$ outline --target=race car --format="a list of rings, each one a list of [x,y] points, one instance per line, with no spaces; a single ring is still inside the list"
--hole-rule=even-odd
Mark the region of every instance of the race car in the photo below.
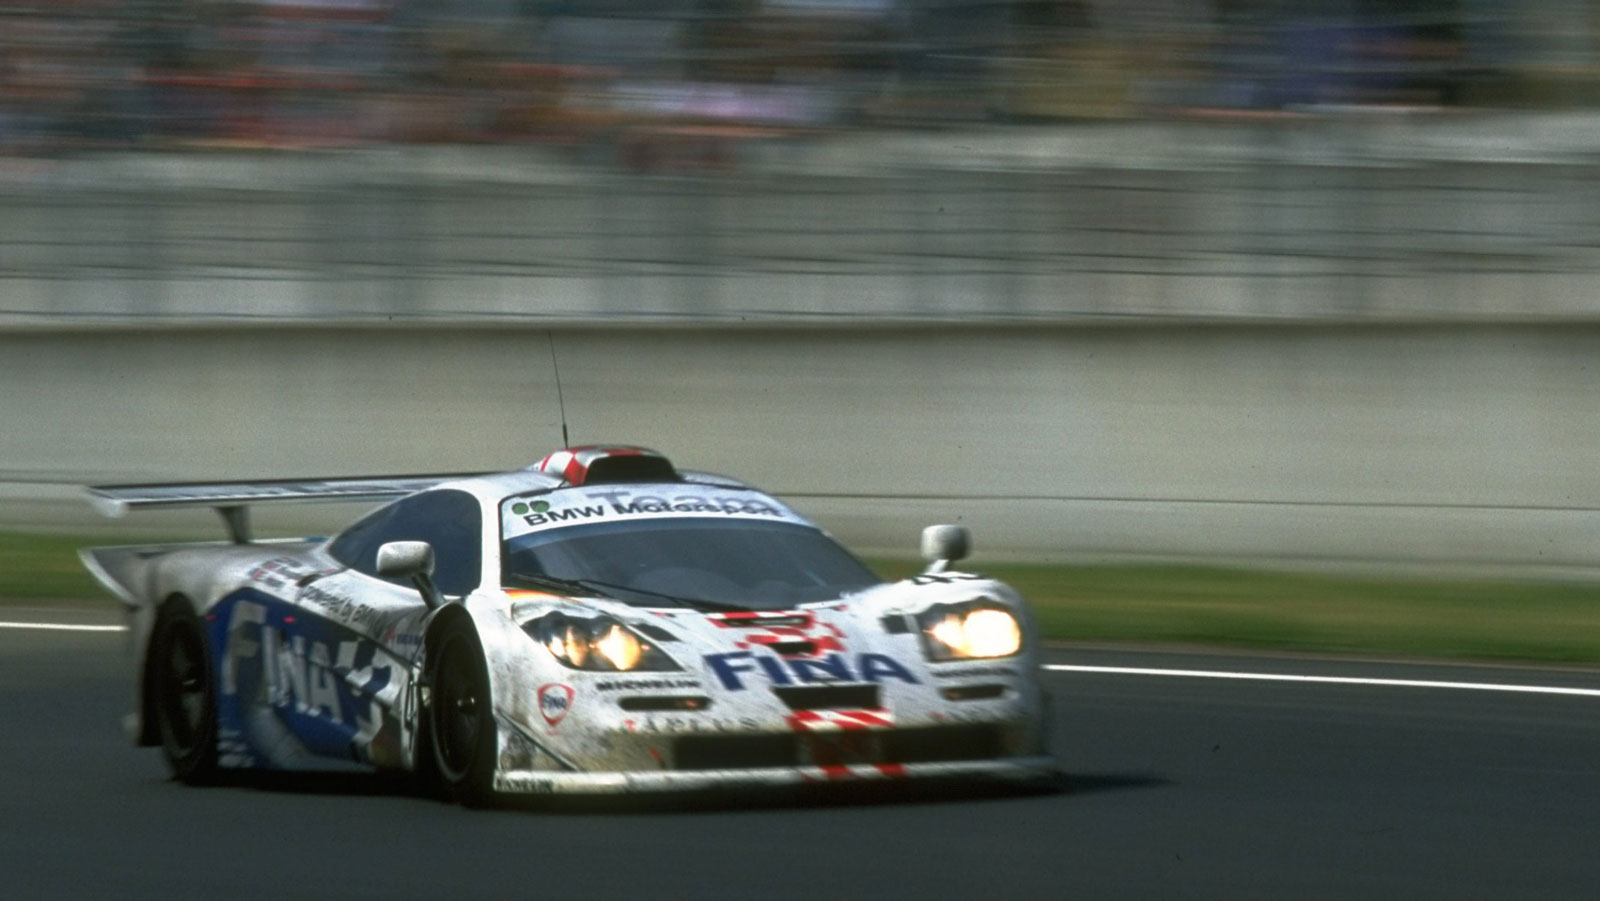
[[[91,487],[89,500],[108,516],[146,508],[212,506],[222,514],[231,541],[84,549],[83,563],[126,607],[136,666],[129,730],[137,745],[159,745],[177,780],[203,784],[236,769],[406,771],[447,798],[478,806],[504,793],[622,793],[932,778],[1047,780],[1056,770],[1046,744],[1046,699],[1036,676],[1037,631],[1018,593],[998,581],[948,568],[966,554],[969,538],[962,526],[933,526],[923,533],[926,572],[888,584],[819,528],[771,495],[730,478],[680,469],[658,452],[624,445],[559,450],[526,469],[506,473]],[[253,540],[247,511],[255,503],[389,500],[329,539]]]

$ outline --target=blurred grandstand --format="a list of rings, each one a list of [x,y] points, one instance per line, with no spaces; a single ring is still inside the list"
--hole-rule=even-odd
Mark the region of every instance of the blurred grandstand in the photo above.
[[[536,142],[596,148],[636,166],[691,145],[714,156],[720,138],[749,139],[833,129],[1285,111],[1360,105],[1431,107],[1591,105],[1597,98],[1596,8],[1580,0],[1421,0],[1406,3],[1342,0],[653,0],[9,0],[0,6],[0,148],[14,154],[139,145],[308,147],[384,142]]]

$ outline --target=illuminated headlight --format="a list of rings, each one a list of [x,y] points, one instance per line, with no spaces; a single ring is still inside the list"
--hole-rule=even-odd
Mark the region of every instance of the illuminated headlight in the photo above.
[[[934,606],[917,616],[927,655],[934,661],[995,658],[1010,656],[1019,652],[1022,644],[1022,626],[1011,612],[986,601],[981,601],[970,604]]]
[[[620,622],[605,616],[589,619],[570,617],[560,613],[552,613],[523,625],[523,630],[563,665],[575,669],[597,671],[671,671],[681,669],[670,657]]]

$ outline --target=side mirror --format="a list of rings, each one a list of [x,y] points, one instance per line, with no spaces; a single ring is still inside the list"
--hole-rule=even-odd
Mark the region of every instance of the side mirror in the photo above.
[[[431,575],[434,569],[434,551],[429,543],[421,541],[392,541],[379,546],[376,561],[376,570],[378,575],[387,579],[409,579],[419,575]]]
[[[431,578],[435,561],[433,549],[429,543],[422,541],[392,541],[379,546],[376,559],[376,573],[384,579],[409,579],[415,586],[430,609],[443,605],[443,600]]]
[[[970,554],[971,538],[969,530],[965,526],[945,524],[929,526],[923,530],[921,540],[921,551],[923,558],[930,563],[926,573],[937,573],[945,571],[951,563],[964,558]]]

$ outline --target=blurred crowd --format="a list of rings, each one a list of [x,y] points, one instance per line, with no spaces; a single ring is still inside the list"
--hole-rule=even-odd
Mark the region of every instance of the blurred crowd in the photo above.
[[[388,142],[535,142],[562,145],[643,166],[678,153],[715,158],[736,142],[853,127],[924,127],[973,122],[1078,121],[1139,116],[1301,113],[1354,106],[1452,107],[1590,103],[1596,14],[1586,0],[1414,0],[848,0],[0,0],[0,154],[44,154],[113,147],[316,147]]]

